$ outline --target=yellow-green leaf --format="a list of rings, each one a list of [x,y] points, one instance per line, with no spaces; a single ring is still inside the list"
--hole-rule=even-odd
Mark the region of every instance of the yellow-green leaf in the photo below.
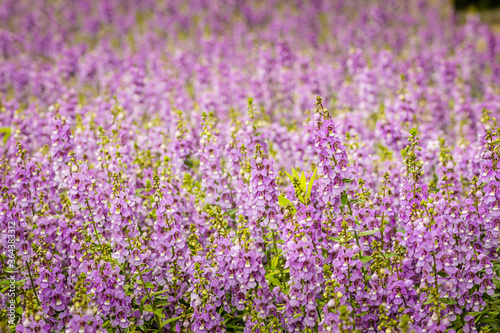
[[[307,182],[305,174],[305,172],[302,172],[300,176],[300,184],[302,191],[306,192],[306,186]]]
[[[306,201],[310,199],[310,197],[312,189],[317,172],[317,167],[314,171],[312,176],[309,182],[306,194]]]
[[[181,318],[179,317],[174,317],[162,322],[161,325],[162,328],[166,325],[176,321]]]

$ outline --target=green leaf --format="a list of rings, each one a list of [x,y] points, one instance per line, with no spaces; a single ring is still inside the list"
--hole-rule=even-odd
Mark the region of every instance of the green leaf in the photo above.
[[[292,317],[295,319],[302,317],[304,315],[301,313],[299,313],[295,315]]]
[[[310,197],[312,189],[316,175],[317,171],[317,167],[314,171],[312,176],[309,182],[309,184],[306,193],[306,201],[310,199]]]
[[[266,277],[269,282],[271,282],[272,285],[280,286],[281,284],[279,280],[272,276],[268,276],[270,277]]]
[[[336,236],[338,237],[329,238],[332,240],[336,242],[339,242],[340,243],[342,239],[342,237],[340,236]],[[349,234],[349,235],[346,240],[344,239],[343,241],[348,241],[354,238],[353,237],[353,236]]]
[[[2,281],[0,281],[0,285],[8,285],[10,288],[10,280],[5,279]],[[23,279],[15,281],[15,285],[20,285],[24,283],[24,282],[28,280],[27,279]],[[7,257],[5,256],[4,256],[5,258]]]
[[[149,269],[139,272],[134,273],[132,276],[135,277],[141,273],[146,273],[153,270],[155,268],[150,268],[152,269]],[[137,282],[140,284],[143,282],[139,281]]]
[[[110,324],[110,320],[106,321],[105,323],[103,323],[102,327],[105,328],[107,328]]]
[[[468,312],[467,314],[472,316],[475,317],[482,314],[482,312]]]
[[[147,298],[148,297],[144,296],[141,301],[140,306],[140,310],[142,316],[143,313],[144,305]]]
[[[154,313],[154,311],[150,304],[146,304],[145,306],[144,304],[144,310],[150,312]]]
[[[448,298],[447,298],[440,298],[439,300],[444,303],[448,305],[452,305],[457,303],[452,299]]]
[[[167,320],[162,322],[161,324],[161,328],[162,328],[166,325],[174,322],[178,320],[179,318],[180,320],[180,316],[178,317],[170,318]]]
[[[436,273],[441,277],[447,277],[450,275],[445,272],[441,271],[440,271]]]
[[[377,229],[369,230],[361,232],[357,235],[361,236],[364,236],[371,235],[376,233],[381,230],[378,227]]]
[[[148,282],[145,282],[145,287],[150,289],[154,289],[155,287],[152,283]]]
[[[165,305],[166,307],[166,305],[171,303],[169,301],[168,303],[168,298],[164,297],[165,298],[167,299],[161,299],[159,300],[155,299],[155,305],[159,306],[161,305]]]
[[[364,263],[368,262],[374,259],[373,258],[372,256],[362,256],[360,259],[361,262]]]
[[[342,183],[349,183],[353,181],[353,180],[346,178],[345,177],[342,181],[344,182]]]
[[[292,210],[294,215],[296,213],[296,209],[295,208],[289,199],[288,199],[283,195],[279,195],[278,198],[279,205],[285,208],[290,204],[291,205],[293,209]]]
[[[158,291],[151,294],[151,296],[156,296],[164,293],[170,290],[161,290],[163,291]]]
[[[18,307],[15,309],[16,313],[18,313],[20,315],[24,314],[23,313],[23,307]]]
[[[7,127],[1,127],[0,129],[0,133],[2,133],[4,134],[3,143],[5,145],[10,137],[12,132],[11,128]]]
[[[342,205],[343,205],[347,204],[348,200],[347,193],[343,192],[345,193],[342,193],[341,200]]]
[[[278,196],[278,201],[280,205],[280,206],[285,207],[289,204],[291,204],[291,201],[284,196],[283,195],[279,195],[281,196]]]
[[[158,316],[160,318],[165,318],[165,316],[163,312],[162,313],[161,309],[156,309],[154,312],[154,314]]]
[[[230,328],[238,330],[244,331],[244,328],[236,325],[226,324],[226,328]]]
[[[292,174],[295,179],[299,180],[300,178],[298,173],[296,169],[292,167]]]
[[[266,278],[266,279],[276,274],[280,273],[280,271],[278,270],[276,271],[274,271],[270,273],[265,276]]]
[[[351,200],[351,204],[359,204],[365,202],[365,200],[359,199],[354,199],[356,200]]]
[[[306,180],[305,172],[303,171],[300,176],[300,186],[303,192],[304,191],[305,193],[306,189],[307,179]]]
[[[271,261],[271,268],[275,269],[277,266],[279,259],[278,255],[277,257],[276,255]]]
[[[234,208],[234,209],[229,210],[224,213],[223,216],[228,215],[234,218],[235,217],[233,217],[238,210],[238,208]]]
[[[292,175],[291,175],[287,172],[285,171],[286,174],[290,180],[291,183],[293,183],[293,179],[294,179]]]
[[[156,299],[161,300],[167,300],[171,297],[169,296],[159,296],[155,297],[155,301]]]

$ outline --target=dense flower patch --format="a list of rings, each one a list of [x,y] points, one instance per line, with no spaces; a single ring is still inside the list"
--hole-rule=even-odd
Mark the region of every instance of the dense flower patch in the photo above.
[[[500,38],[473,15],[461,26],[447,13],[422,1],[414,6],[398,1],[129,1],[7,1],[0,2],[0,120],[4,143],[0,143],[1,329],[19,332],[393,332],[496,331],[500,329],[498,264],[500,227],[500,130],[496,125],[500,110]]]

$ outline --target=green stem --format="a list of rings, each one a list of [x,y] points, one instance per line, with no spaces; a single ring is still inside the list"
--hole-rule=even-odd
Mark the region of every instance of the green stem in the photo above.
[[[435,253],[433,250],[432,254],[433,258],[433,268],[435,280],[435,286],[437,292],[438,290],[438,282],[437,277],[436,260]]]
[[[31,272],[30,267],[29,261],[27,264],[27,268],[28,270],[31,283],[33,291],[36,297],[38,306],[40,307],[40,302],[37,294],[35,288]]]
[[[274,230],[272,230],[272,234],[273,242],[275,249],[276,257],[277,255],[279,259],[279,254],[275,235]],[[282,267],[280,263],[280,261],[278,258],[278,267],[280,272],[279,275],[279,281],[282,282],[282,277],[283,279],[284,275]]]
[[[94,229],[95,234],[98,241],[99,246],[101,250],[101,253],[103,253],[103,249],[96,226],[95,220],[94,220],[92,211],[89,205],[89,201],[90,200],[86,199],[87,209],[88,207],[89,212],[92,222]]]
[[[272,264],[271,263],[270,255],[269,251],[266,250],[265,253],[266,251],[267,262],[268,260],[268,265]],[[265,234],[264,228],[262,227],[261,226],[262,234],[263,238],[265,242],[266,244],[267,242],[264,238]]]
[[[384,226],[385,211],[381,216],[381,250],[385,249],[384,248],[384,242],[385,224]]]
[[[279,255],[278,251],[277,242],[276,244],[276,239],[275,234],[273,229],[272,231],[272,235],[273,243],[275,248],[275,252],[277,256]]]

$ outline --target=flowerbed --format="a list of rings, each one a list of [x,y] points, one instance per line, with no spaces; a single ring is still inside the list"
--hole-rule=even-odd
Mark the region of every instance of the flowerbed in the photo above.
[[[500,109],[500,38],[471,15],[463,27],[431,5],[410,8],[397,2],[291,1],[173,1],[166,3],[151,1],[48,2],[36,1],[5,1],[0,4],[0,115],[2,135],[0,224],[2,232],[0,315],[3,330],[21,332],[440,332],[496,331],[500,330],[498,263],[500,216],[500,130],[496,127]]]

